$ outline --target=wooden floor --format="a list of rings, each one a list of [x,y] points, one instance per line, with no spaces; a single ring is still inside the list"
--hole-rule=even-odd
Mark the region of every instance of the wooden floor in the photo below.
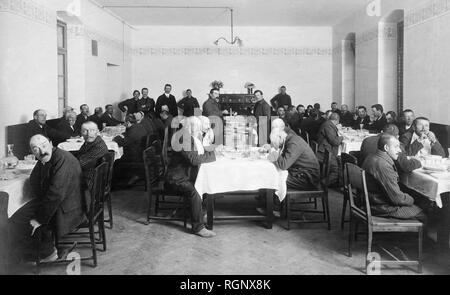
[[[108,251],[104,253],[100,252],[97,269],[90,267],[88,262],[82,265],[81,274],[90,275],[106,274],[217,275],[272,275],[300,275],[304,274],[325,275],[360,275],[365,273],[365,244],[363,236],[356,244],[352,258],[346,257],[347,245],[347,230],[341,231],[339,223],[342,195],[332,191],[330,196],[332,221],[332,230],[328,231],[325,224],[294,225],[290,231],[284,230],[285,222],[277,218],[272,230],[268,230],[260,222],[238,221],[222,221],[215,224],[216,237],[211,239],[202,239],[184,230],[181,223],[162,223],[158,222],[145,225],[141,223],[145,218],[146,202],[145,193],[141,191],[114,192],[113,200],[114,204],[115,225],[113,230],[107,229]],[[424,246],[424,274],[450,274],[450,254],[439,252],[428,238]],[[256,201],[251,197],[237,196],[218,200],[216,206],[217,214],[255,214]],[[387,234],[375,237],[375,241],[392,250],[397,243],[406,254],[415,257],[416,253],[416,240],[414,236]],[[66,265],[44,267],[41,274],[66,274]],[[415,271],[406,268],[382,269],[382,274],[393,274],[416,275]],[[32,265],[20,265],[10,271],[15,274],[33,274],[35,270]],[[90,253],[85,249],[79,249],[80,253]]]

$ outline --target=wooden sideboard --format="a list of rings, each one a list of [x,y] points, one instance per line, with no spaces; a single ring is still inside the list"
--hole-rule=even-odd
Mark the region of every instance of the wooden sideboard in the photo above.
[[[252,114],[255,104],[255,95],[251,94],[221,94],[219,98],[219,103],[221,110],[228,110],[232,109],[233,113],[236,112],[240,115],[248,116]]]

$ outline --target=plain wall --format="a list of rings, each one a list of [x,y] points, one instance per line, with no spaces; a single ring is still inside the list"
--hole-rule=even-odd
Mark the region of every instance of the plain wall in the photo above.
[[[190,88],[201,104],[207,99],[210,88],[210,83],[214,80],[220,80],[225,84],[222,93],[246,93],[245,82],[251,82],[264,92],[267,101],[277,94],[280,86],[285,85],[295,104],[311,104],[317,101],[329,109],[331,102],[331,27],[235,27],[235,34],[244,41],[244,47],[227,46],[222,40],[217,48],[212,43],[221,36],[230,39],[229,27],[193,27],[171,26],[169,27],[138,27],[133,33],[133,45],[134,49],[133,62],[133,89],[150,88],[150,96],[156,99],[161,94],[166,83],[173,84],[173,93],[179,101],[182,97],[185,90]]]
[[[399,0],[393,1],[381,0],[381,16],[371,16],[367,15],[365,6],[333,27],[333,93],[336,98],[342,93],[342,56],[341,43],[349,33],[356,32],[356,104],[369,107],[374,104],[379,102],[386,105],[386,111],[391,110],[397,111],[395,97],[393,89],[396,84],[395,67],[391,66],[396,62],[394,38],[386,31],[378,25],[397,9],[403,9],[405,13],[404,70],[404,108],[410,108],[416,111],[417,115],[428,116],[434,123],[450,124],[450,117],[448,111],[450,104],[450,84],[448,80],[448,73],[450,69],[450,60],[447,55],[450,50],[450,15],[448,11],[450,7],[445,0],[430,1],[418,0]]]

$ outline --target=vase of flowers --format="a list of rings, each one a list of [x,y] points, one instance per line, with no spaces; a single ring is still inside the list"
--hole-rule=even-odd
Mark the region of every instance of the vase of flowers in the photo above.
[[[224,85],[222,81],[220,81],[216,80],[212,82],[210,86],[213,88],[221,90],[219,89],[221,89],[225,86]]]
[[[255,85],[253,83],[249,82],[247,82],[244,87],[248,90],[248,94],[253,94],[253,90],[255,87]]]

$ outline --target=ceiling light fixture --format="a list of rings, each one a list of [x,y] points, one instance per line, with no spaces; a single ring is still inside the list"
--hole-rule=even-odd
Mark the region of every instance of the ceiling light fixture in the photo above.
[[[227,8],[230,10],[231,18],[231,23],[230,27],[231,31],[231,36],[230,40],[232,41],[228,41],[225,37],[221,37],[217,39],[214,43],[214,45],[218,46],[220,41],[220,40],[224,40],[227,43],[231,45],[235,45],[236,44],[240,47],[244,46],[243,45],[243,42],[238,36],[234,37],[234,19],[233,15],[234,11],[232,8]]]

